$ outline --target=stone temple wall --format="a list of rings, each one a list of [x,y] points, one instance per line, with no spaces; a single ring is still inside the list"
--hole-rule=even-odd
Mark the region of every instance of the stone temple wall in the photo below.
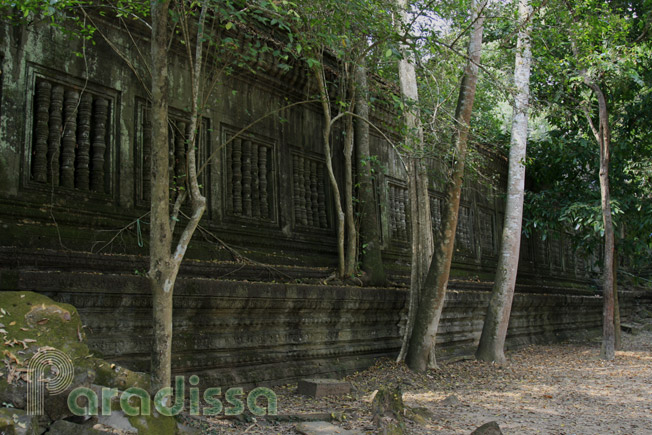
[[[309,374],[337,374],[365,367],[376,357],[396,354],[405,314],[405,291],[400,289],[350,288],[227,281],[197,277],[201,270],[224,267],[208,261],[237,259],[225,243],[250,259],[285,267],[298,267],[303,277],[336,265],[335,222],[321,139],[322,114],[319,104],[301,104],[264,118],[267,113],[291,103],[310,99],[314,89],[301,67],[286,71],[272,67],[258,73],[238,72],[222,78],[203,115],[198,146],[200,165],[212,158],[200,178],[209,208],[190,246],[187,258],[204,261],[203,266],[187,266],[175,291],[175,372],[200,372],[215,382],[273,383]],[[137,31],[130,37],[108,22],[106,31],[113,45],[134,61],[130,68],[99,36],[95,45],[69,39],[47,25],[19,29],[0,23],[0,256],[0,288],[4,290],[36,290],[77,306],[88,327],[94,350],[136,368],[145,368],[151,341],[149,293],[141,274],[146,268],[151,127],[146,90],[138,77],[146,77],[146,67],[138,60],[149,44]],[[475,288],[469,278],[492,279],[503,218],[506,160],[489,150],[476,150],[485,164],[476,177],[469,176],[463,190],[452,277],[467,280],[449,295],[439,339],[442,353],[452,355],[468,351],[478,339],[489,287]],[[573,329],[594,330],[600,326],[600,300],[586,289],[587,267],[563,236],[546,240],[524,238],[519,281],[533,292],[516,295],[509,344],[563,336]],[[385,169],[374,181],[382,235],[383,258],[395,282],[405,278],[409,259],[409,208],[405,173],[394,150],[372,131],[372,149]],[[170,142],[171,189],[181,181],[188,122],[189,77],[181,52],[171,60]],[[439,226],[442,187],[433,176],[431,199],[434,229]],[[333,134],[335,175],[342,179],[342,131]],[[373,120],[380,126],[392,124],[392,113],[377,108]],[[259,118],[263,118],[226,146],[222,146],[239,131]]]
[[[0,244],[124,253],[147,254],[138,233],[146,233],[150,182],[151,125],[145,90],[140,80],[146,75],[140,57],[147,40],[134,36],[142,49],[138,51],[124,32],[109,30],[112,43],[134,60],[133,70],[98,36],[96,46],[69,40],[47,26],[21,31],[6,25],[2,26],[2,88],[0,140],[0,216],[6,229],[0,237]],[[321,139],[322,114],[319,104],[301,104],[264,118],[267,113],[290,103],[309,100],[314,90],[301,67],[287,72],[271,68],[254,74],[243,72],[222,77],[207,106],[198,143],[200,165],[214,155],[199,179],[209,204],[202,226],[226,242],[250,251],[251,256],[268,262],[323,266],[335,263],[335,222]],[[468,175],[463,190],[453,266],[461,275],[491,273],[496,263],[503,216],[506,160],[488,150],[477,150],[483,168]],[[390,270],[405,271],[410,237],[408,196],[404,170],[394,149],[372,130],[372,150],[384,168],[374,180],[385,258]],[[569,245],[569,238],[564,235],[547,240],[523,238],[521,275],[545,279],[584,280],[586,264]],[[171,63],[170,142],[171,189],[183,182],[188,117],[186,113],[189,80],[183,57],[179,53]],[[227,251],[197,236],[189,257],[231,259]],[[440,226],[442,187],[435,174],[432,179],[431,203],[434,230]],[[334,169],[342,180],[341,131],[334,131]],[[379,107],[375,112],[374,123],[384,127],[393,123],[391,114]],[[141,220],[107,245],[115,231],[142,216]],[[240,129],[261,118],[257,123],[223,147]]]
[[[175,287],[173,369],[176,374],[198,374],[203,382],[224,387],[283,383],[307,376],[341,376],[369,366],[379,357],[396,357],[404,324],[407,293],[404,289],[346,287],[235,281],[194,278],[182,278]],[[85,324],[90,349],[108,359],[134,369],[147,370],[151,345],[151,298],[146,278],[130,275],[22,270],[18,271],[0,271],[0,290],[37,290],[57,300],[76,306]],[[601,297],[579,294],[543,294],[520,292],[515,295],[507,341],[508,348],[527,344],[549,342],[571,337],[600,335],[602,303]],[[486,285],[449,290],[437,340],[437,356],[442,359],[472,354],[477,346],[490,293]],[[629,312],[636,301],[633,294],[625,293],[621,295],[621,311]]]

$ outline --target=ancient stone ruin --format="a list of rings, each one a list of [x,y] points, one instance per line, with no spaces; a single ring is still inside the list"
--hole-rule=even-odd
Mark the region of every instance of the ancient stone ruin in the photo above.
[[[314,87],[302,67],[285,70],[263,61],[259,72],[238,71],[222,78],[200,121],[199,165],[216,153],[199,178],[209,207],[192,242],[175,291],[173,371],[200,375],[202,382],[223,386],[277,383],[306,376],[340,375],[368,366],[378,357],[397,355],[405,322],[409,255],[410,226],[406,176],[395,151],[372,129],[371,148],[384,168],[374,179],[384,264],[396,286],[384,288],[321,285],[337,261],[334,212],[321,141],[322,109],[318,103],[302,104],[265,117],[270,110],[307,99]],[[2,23],[0,31],[0,289],[16,291],[34,291],[76,306],[85,326],[89,346],[95,354],[135,370],[147,370],[151,339],[151,302],[146,278],[151,124],[146,91],[139,79],[146,69],[141,61],[129,67],[101,37],[93,45],[67,37],[44,24],[18,28]],[[496,261],[503,217],[506,159],[488,147],[476,150],[482,161],[482,177],[468,176],[463,192],[451,284],[438,342],[441,358],[470,352],[478,341]],[[587,285],[587,262],[570,245],[565,233],[555,238],[524,237],[519,280],[507,345],[557,339],[579,331],[600,330],[602,301]],[[177,49],[170,72],[173,81],[169,149],[172,190],[183,182],[188,129],[187,100],[190,79],[182,51]],[[109,24],[111,42],[134,60],[149,42],[141,31],[129,34]],[[443,187],[434,181],[431,193],[434,229],[439,227]],[[389,130],[395,121],[389,109],[376,105],[372,122]],[[342,137],[340,129],[333,136],[335,173],[342,179]],[[262,118],[226,146],[220,146],[257,119]],[[631,302],[625,295],[620,305],[624,313]]]

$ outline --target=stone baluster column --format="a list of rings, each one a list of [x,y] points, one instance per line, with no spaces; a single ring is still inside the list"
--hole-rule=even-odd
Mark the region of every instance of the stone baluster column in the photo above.
[[[319,210],[318,178],[317,167],[317,163],[313,161],[310,168],[310,186],[312,209],[312,216],[313,226],[320,227]]]
[[[321,228],[328,228],[328,220],[326,212],[326,196],[323,165],[320,164],[317,171],[318,193],[319,224]]]
[[[93,192],[105,192],[105,168],[104,170],[105,161],[107,126],[109,104],[108,100],[101,98],[96,98],[93,103],[92,153],[90,187]]]
[[[77,125],[77,110],[79,103],[79,93],[75,90],[67,90],[64,94],[64,106],[63,117],[64,127],[61,152],[61,185],[68,188],[73,188],[75,171],[74,165],[75,161],[76,135]]]
[[[145,107],[143,110],[143,128],[142,165],[142,199],[149,203],[151,195],[151,157],[152,135],[152,124],[149,110]]]
[[[47,182],[47,158],[49,130],[48,124],[51,92],[51,83],[44,81],[38,81],[36,92],[35,117],[34,140],[34,145],[32,153],[32,176],[35,181],[42,183]]]
[[[251,178],[252,182],[251,189],[252,211],[253,217],[260,218],[261,213],[260,208],[260,197],[259,186],[260,182],[259,177],[259,149],[258,144],[252,142],[251,151]]]
[[[251,140],[244,140],[242,150],[243,154],[242,163],[242,174],[243,202],[243,214],[247,216],[252,216],[252,210],[251,187],[252,182],[251,171]]]
[[[233,172],[233,186],[234,208],[234,214],[242,214],[242,160],[241,162],[242,154],[242,147],[240,139],[235,139],[233,143],[233,164],[232,168]]]
[[[49,182],[56,186],[59,186],[60,168],[60,151],[62,135],[62,117],[64,94],[64,88],[59,85],[55,85],[52,89],[49,118],[49,130],[47,160],[47,177]]]
[[[77,148],[75,167],[75,188],[82,190],[89,190],[89,177],[90,171],[89,167],[90,159],[90,140],[91,124],[92,102],[92,96],[88,93],[84,93],[81,98],[78,114],[77,143],[78,149]]]
[[[187,172],[186,151],[186,122],[178,121],[176,124],[174,142],[174,149],[175,155],[174,170],[176,189],[185,188]]]
[[[304,161],[304,188],[305,200],[306,208],[305,206],[306,217],[306,221],[307,225],[311,226],[313,225],[312,214],[312,206],[311,199],[312,197],[310,183],[311,179],[311,175],[310,160],[306,158]]]
[[[260,202],[261,218],[269,218],[269,205],[267,187],[267,175],[268,149],[264,146],[259,146],[259,159],[260,193]]]

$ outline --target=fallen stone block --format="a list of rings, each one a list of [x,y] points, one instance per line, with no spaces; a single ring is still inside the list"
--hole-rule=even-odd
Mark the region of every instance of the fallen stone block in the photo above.
[[[305,422],[299,424],[295,426],[295,430],[299,433],[305,435],[330,435],[334,434],[347,435],[362,435],[363,432],[352,430],[347,430],[326,422]]]
[[[304,379],[299,381],[297,392],[300,394],[316,398],[327,396],[338,396],[350,393],[351,389],[350,383],[343,381],[328,379]]]
[[[471,433],[471,435],[503,435],[503,434],[498,424],[494,421],[483,424]]]
[[[643,330],[642,326],[637,324],[621,323],[621,330],[624,332],[629,333],[633,335],[639,335],[642,331]]]
[[[0,434],[33,435],[39,434],[43,430],[39,430],[38,419],[36,416],[27,415],[26,411],[13,408],[0,408]]]
[[[83,425],[76,424],[68,421],[63,420],[59,420],[51,424],[47,432],[48,435],[68,435],[72,434],[79,435],[105,435],[107,432],[102,431]]]

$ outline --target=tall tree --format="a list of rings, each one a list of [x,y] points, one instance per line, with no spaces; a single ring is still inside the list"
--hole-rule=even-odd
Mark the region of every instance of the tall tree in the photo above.
[[[199,96],[204,38],[204,24],[208,6],[204,2],[198,17],[195,53],[188,58],[191,75],[191,105],[189,136],[187,140],[187,178],[191,207],[190,217],[173,251],[172,250],[174,228],[178,217],[170,214],[168,118],[169,86],[168,67],[170,1],[151,0],[151,17],[152,25],[151,50],[152,80],[151,84],[152,106],[151,110],[152,126],[151,190],[150,268],[147,275],[149,279],[153,297],[153,331],[154,339],[151,363],[152,387],[154,391],[171,385],[172,324],[173,320],[173,290],[180,266],[193,234],[206,208],[206,200],[200,191],[197,175],[195,140],[198,126]],[[173,213],[177,214],[186,191],[179,194]],[[184,27],[185,39],[190,44],[187,23]]]
[[[455,115],[455,128],[451,177],[446,186],[443,205],[441,237],[436,242],[432,259],[419,301],[406,359],[407,366],[416,371],[425,371],[429,365],[436,366],[434,356],[429,362],[431,352],[434,348],[437,331],[445,300],[452,259],[455,234],[457,225],[462,184],[466,159],[470,122],[478,77],[485,17],[484,12],[488,0],[473,0],[471,4],[471,33],[468,48],[468,60],[463,73]]]
[[[428,190],[429,183],[426,164],[424,156],[424,135],[420,119],[418,87],[413,55],[407,46],[402,45],[402,56],[398,63],[400,88],[404,106],[405,139],[404,150],[407,157],[408,192],[410,205],[411,245],[411,267],[408,315],[402,347],[398,357],[399,362],[406,357],[409,340],[414,324],[417,305],[426,274],[432,258],[433,248],[433,235],[431,221],[430,200]],[[407,0],[396,0],[399,11],[400,27],[408,26],[410,21]]]
[[[626,193],[635,182],[627,171],[628,161],[639,146],[627,143],[637,129],[622,128],[622,120],[629,117],[627,104],[620,96],[645,89],[641,76],[640,62],[645,62],[640,38],[647,33],[650,6],[634,5],[624,7],[618,2],[604,2],[589,0],[573,2],[563,0],[553,3],[556,26],[549,29],[542,28],[547,45],[540,48],[542,55],[537,63],[543,79],[535,80],[539,101],[545,101],[554,139],[558,144],[545,151],[552,154],[558,148],[569,157],[550,159],[568,167],[563,171],[567,176],[555,181],[561,171],[556,169],[547,182],[539,183],[548,187],[531,195],[531,210],[545,209],[558,211],[548,214],[575,229],[579,236],[575,239],[590,252],[602,252],[603,320],[603,342],[602,357],[612,360],[615,350],[615,299],[614,220],[619,218],[622,225],[625,210],[640,209],[641,203],[633,200],[636,195],[627,194],[612,198],[612,181],[616,179],[617,192]],[[615,125],[618,133],[616,150],[621,160],[612,168],[612,129]],[[546,169],[535,175],[540,180],[545,179]],[[535,217],[535,222],[539,224],[546,220]]]
[[[382,259],[378,217],[372,179],[373,162],[371,158],[369,128],[369,123],[363,120],[369,120],[369,89],[367,79],[367,68],[362,64],[364,60],[356,69],[355,81],[357,90],[355,110],[359,118],[356,123],[355,137],[356,149],[356,159],[359,166],[358,175],[359,182],[360,218],[360,233],[362,245],[361,268],[367,275],[370,284],[376,286],[386,285],[386,276]]]
[[[514,98],[508,174],[507,197],[500,253],[491,297],[487,311],[476,357],[480,360],[502,363],[505,361],[504,346],[510,315],[518,268],[521,234],[525,180],[525,164],[528,129],[528,107],[530,70],[532,57],[530,36],[531,30],[532,8],[528,0],[518,0],[518,24],[519,28],[515,59],[514,82],[516,94]]]
[[[300,26],[294,33],[298,40],[296,53],[305,61],[316,84],[322,108],[322,140],[329,182],[333,195],[337,227],[338,275],[340,279],[348,278],[354,273],[357,262],[357,247],[358,237],[353,202],[353,151],[354,145],[353,122],[358,90],[355,84],[356,69],[371,51],[382,41],[388,38],[391,14],[381,1],[357,0],[344,3],[332,0],[310,0],[299,4]],[[344,184],[339,181],[333,165],[335,143],[334,136],[336,122],[344,120],[343,151],[344,158],[343,172]],[[368,124],[368,119],[357,117]]]

